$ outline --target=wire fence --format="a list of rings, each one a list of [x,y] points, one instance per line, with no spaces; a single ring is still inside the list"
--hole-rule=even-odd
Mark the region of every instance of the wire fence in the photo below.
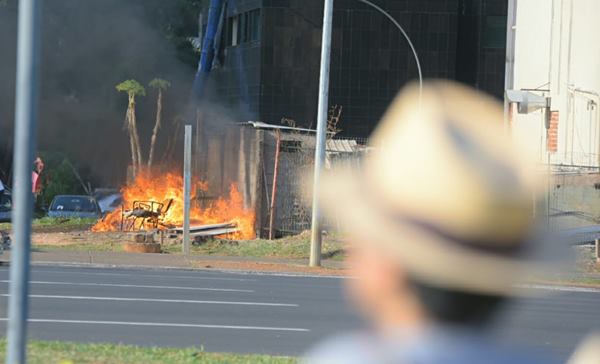
[[[314,165],[314,137],[289,134],[282,137],[280,145],[276,199],[274,211],[268,210],[267,215],[274,213],[276,236],[298,234],[311,228],[312,209],[306,198],[307,181],[312,180]],[[327,141],[325,168],[330,169],[339,168],[343,166],[359,166],[366,149],[367,139],[363,138],[335,138]],[[271,153],[265,152],[265,166],[268,171],[265,175],[265,191],[272,191],[274,169],[267,166],[275,161],[271,159]],[[264,232],[268,231],[269,225],[264,223],[261,230]],[[265,149],[274,148],[275,144],[269,143],[265,145]],[[268,196],[267,201],[270,205],[272,196]]]

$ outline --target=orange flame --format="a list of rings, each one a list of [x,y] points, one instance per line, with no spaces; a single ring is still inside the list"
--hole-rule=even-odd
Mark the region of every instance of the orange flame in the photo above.
[[[172,204],[161,219],[160,229],[170,225],[180,227],[183,223],[183,179],[181,175],[174,173],[169,173],[159,176],[152,176],[140,173],[133,183],[122,188],[121,192],[123,196],[123,205],[125,209],[131,209],[134,201],[153,201],[165,203],[165,208],[168,200],[173,199]],[[244,207],[243,197],[233,183],[230,187],[229,195],[225,198],[220,198],[208,204],[206,208],[200,207],[193,198],[190,214],[190,225],[199,225],[232,222],[236,224],[239,230],[231,235],[235,239],[251,239],[255,237],[254,224],[255,219],[254,212]],[[116,209],[108,214],[104,219],[100,220],[92,227],[92,231],[111,231],[120,230],[122,218],[122,209]],[[192,191],[206,191],[208,186],[205,182],[197,181],[192,184]]]

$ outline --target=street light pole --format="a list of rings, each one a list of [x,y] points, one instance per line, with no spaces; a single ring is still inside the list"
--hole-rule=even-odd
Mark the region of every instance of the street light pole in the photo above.
[[[406,40],[414,56],[417,68],[419,83],[419,103],[420,103],[423,85],[423,79],[421,66],[419,58],[415,48],[409,36],[398,22],[398,21],[382,8],[375,4],[367,0],[356,0],[370,6],[378,11],[390,20],[399,30],[402,34]]]
[[[39,52],[39,33],[40,5],[37,0],[20,0],[19,5],[17,59],[14,149],[14,157],[13,164],[14,168],[13,187],[14,206],[12,217],[15,244],[11,256],[7,335],[8,343],[6,364],[26,363],[26,324],[28,313],[28,290],[31,223],[33,203],[31,169],[35,148],[37,121],[38,80]]]
[[[316,146],[312,209],[312,224],[311,239],[310,266],[320,266],[321,252],[321,244],[322,240],[320,214],[318,203],[318,192],[321,168],[324,163],[326,144],[325,138],[326,132],[326,120],[328,101],[329,77],[330,59],[333,0],[325,0],[324,16],[322,38],[321,63],[319,97]],[[406,40],[414,56],[418,72],[419,86],[419,106],[420,108],[423,84],[423,79],[421,66],[419,58],[415,48],[409,36],[401,26],[390,14],[380,7],[373,3],[367,0],[356,0],[370,6],[378,11],[388,18],[399,30]]]
[[[321,54],[319,93],[316,146],[314,172],[312,211],[312,224],[311,239],[310,260],[309,264],[313,267],[320,266],[321,262],[322,229],[319,202],[319,185],[321,172],[325,159],[328,103],[329,89],[329,77],[331,45],[332,20],[333,12],[333,0],[324,0],[324,9]]]

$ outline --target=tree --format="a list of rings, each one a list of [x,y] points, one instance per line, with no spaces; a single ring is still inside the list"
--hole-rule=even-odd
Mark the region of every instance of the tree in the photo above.
[[[133,169],[133,175],[136,176],[141,167],[142,163],[141,149],[139,141],[139,136],[137,130],[137,126],[135,110],[135,98],[137,95],[146,96],[146,89],[137,80],[132,79],[121,82],[116,86],[116,90],[120,92],[126,92],[128,95],[128,106],[126,114],[125,122],[130,138],[130,145],[132,157]]]
[[[160,78],[156,78],[149,82],[149,86],[157,91],[157,99],[156,118],[154,127],[152,133],[149,155],[148,160],[148,169],[152,166],[156,140],[158,131],[161,126],[162,103],[163,95],[163,91],[171,86],[170,82]]]

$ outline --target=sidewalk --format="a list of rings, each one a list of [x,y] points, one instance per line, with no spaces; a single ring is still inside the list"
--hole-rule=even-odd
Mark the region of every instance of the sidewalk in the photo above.
[[[308,267],[308,260],[301,260],[270,258],[257,258],[209,255],[205,256],[193,255],[188,257],[178,254],[137,253],[117,252],[72,251],[45,251],[31,253],[31,261],[33,265],[72,265],[96,267],[100,266],[150,268],[195,269],[237,270],[242,271],[257,271],[285,273],[329,275],[345,275],[342,261],[323,260],[323,267],[317,268]],[[5,251],[0,257],[0,262],[6,265],[10,260],[10,251]]]

